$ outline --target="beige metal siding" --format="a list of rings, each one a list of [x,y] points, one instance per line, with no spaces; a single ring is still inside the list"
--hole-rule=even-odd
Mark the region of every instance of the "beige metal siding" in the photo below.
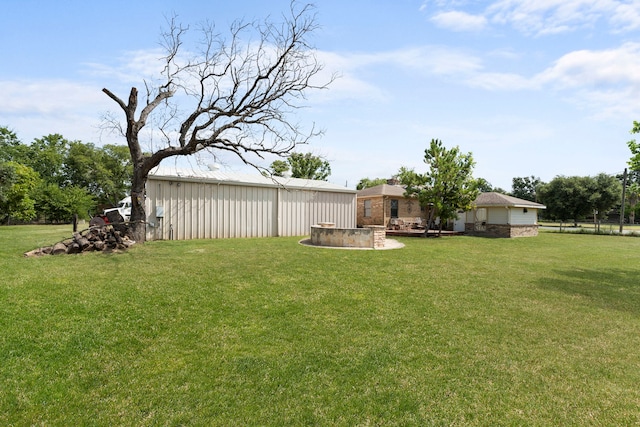
[[[488,224],[509,224],[509,210],[504,207],[499,207],[493,208],[487,208],[487,220],[486,220]]]
[[[264,237],[274,235],[275,227],[273,216],[275,193],[274,189],[231,185],[185,182],[175,182],[150,179],[147,187],[148,209],[148,220],[150,224],[148,235],[148,239],[174,239],[178,240],[191,239],[251,237]],[[158,205],[164,207],[164,218],[160,221],[154,216]]]
[[[284,189],[279,189],[279,210],[280,214],[279,221],[279,236],[300,236],[310,234],[310,226],[322,222],[334,222],[338,228],[355,228],[356,212],[356,198],[354,194],[299,190],[291,191]]]
[[[337,227],[351,228],[355,227],[356,215],[356,193],[341,193],[326,191],[304,190],[288,190],[284,188],[179,180],[171,181],[165,178],[150,177],[147,186],[148,239],[173,239],[177,240],[192,239],[284,236],[298,236],[309,235],[311,225],[321,222],[335,222]],[[163,207],[164,217],[160,219],[156,218],[157,207]]]

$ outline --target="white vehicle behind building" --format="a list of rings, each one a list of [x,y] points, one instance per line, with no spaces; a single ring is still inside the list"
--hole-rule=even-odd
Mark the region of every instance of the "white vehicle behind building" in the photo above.
[[[131,210],[131,197],[126,197],[118,202],[117,207],[104,210],[103,215],[107,217],[110,217],[109,213],[112,212],[117,211],[125,222],[130,220]]]

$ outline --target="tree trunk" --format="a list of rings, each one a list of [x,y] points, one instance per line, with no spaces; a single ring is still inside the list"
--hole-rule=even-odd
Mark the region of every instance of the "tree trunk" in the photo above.
[[[147,172],[143,171],[139,166],[134,171],[134,175],[132,180],[131,195],[131,215],[127,234],[130,239],[139,243],[143,243],[146,239],[146,220],[145,197],[145,189],[147,178]]]

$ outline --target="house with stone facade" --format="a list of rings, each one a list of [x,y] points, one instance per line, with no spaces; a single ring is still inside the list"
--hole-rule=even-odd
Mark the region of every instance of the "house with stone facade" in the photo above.
[[[417,198],[405,196],[405,188],[399,185],[385,184],[376,186],[357,191],[357,227],[363,227],[373,225],[384,226],[389,229],[404,229],[426,225],[426,211],[421,207]]]
[[[482,193],[476,198],[473,209],[465,213],[465,234],[470,235],[492,237],[515,237],[536,236],[538,232],[538,211],[546,208],[544,205],[537,203],[494,192]]]

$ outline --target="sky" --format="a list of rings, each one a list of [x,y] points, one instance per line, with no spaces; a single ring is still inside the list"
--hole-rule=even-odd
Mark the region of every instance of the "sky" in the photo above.
[[[592,176],[600,173],[621,174],[632,154],[625,143],[634,137],[628,132],[640,117],[640,0],[317,0],[314,4],[319,26],[310,39],[326,73],[340,76],[326,90],[309,94],[303,109],[297,110],[292,120],[324,129],[324,134],[299,150],[326,158],[331,164],[330,182],[352,188],[363,178],[391,178],[402,166],[425,173],[424,152],[432,139],[440,139],[447,148],[458,146],[463,153],[471,152],[475,161],[474,176],[510,192],[513,177],[536,176],[546,183],[556,176]],[[101,91],[105,87],[126,99],[131,87],[144,88],[144,81],[159,65],[161,32],[170,16],[193,28],[207,20],[223,33],[236,19],[278,21],[289,8],[289,0],[223,0],[111,0],[107,2],[5,0],[0,17],[0,125],[13,130],[24,144],[56,132],[68,139],[97,144],[126,144],[122,137],[100,131],[105,113],[122,114],[117,105]],[[220,154],[180,160],[195,168],[216,161],[227,171],[250,172],[236,157]],[[267,168],[273,158],[262,163]]]

